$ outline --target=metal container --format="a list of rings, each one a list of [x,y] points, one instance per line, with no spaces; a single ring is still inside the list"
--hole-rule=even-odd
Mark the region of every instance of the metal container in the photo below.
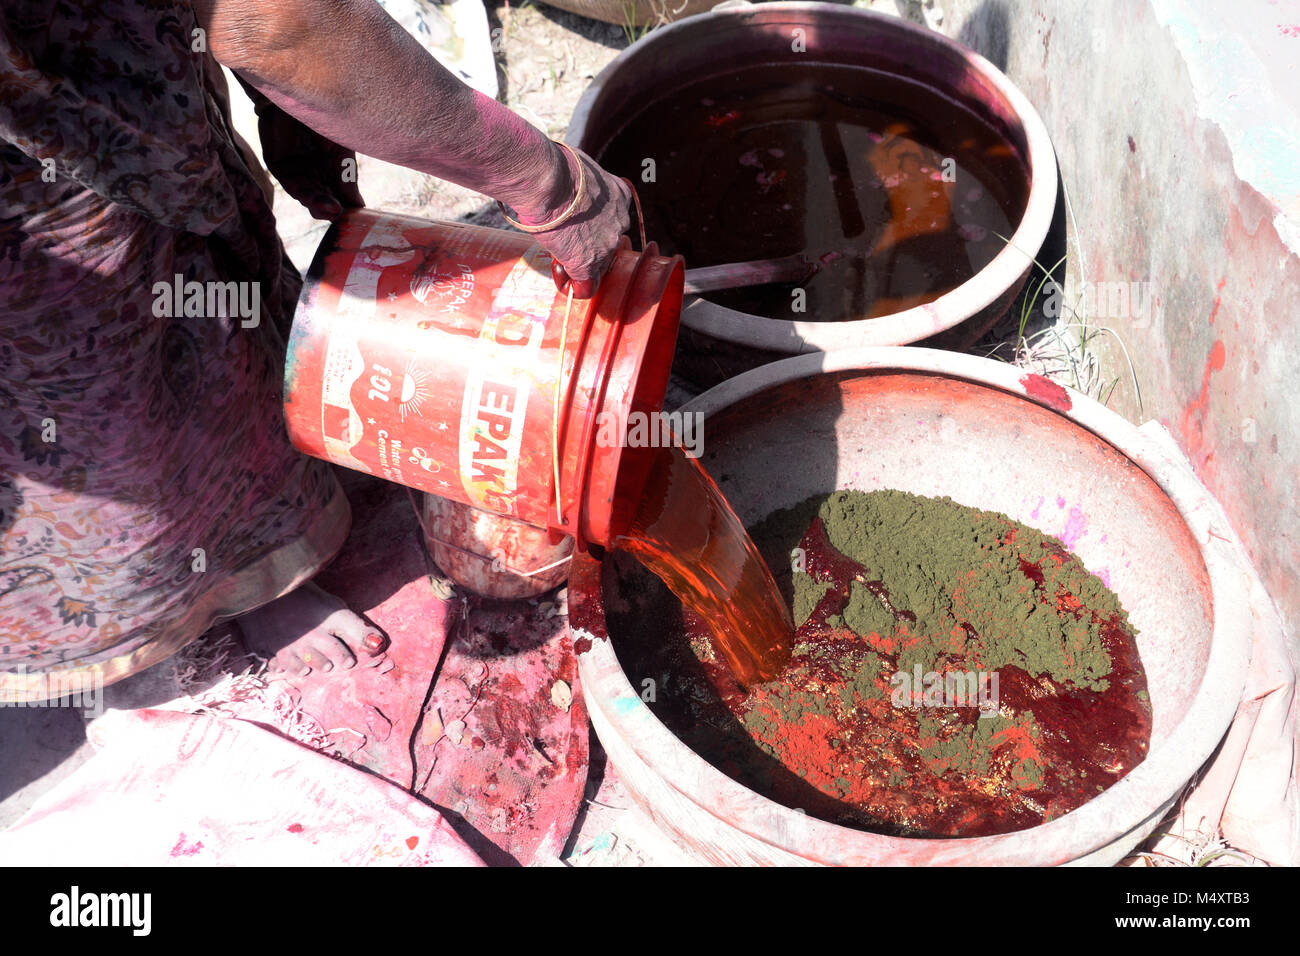
[[[656,29],[623,51],[592,81],[575,110],[565,139],[598,158],[631,118],[686,82],[760,63],[790,64],[792,68],[814,63],[856,65],[882,71],[923,86],[975,114],[1009,143],[1023,166],[1028,201],[1010,240],[991,262],[965,282],[926,304],[869,319],[833,322],[790,321],[749,314],[718,305],[701,296],[689,296],[683,310],[679,368],[701,383],[712,384],[738,372],[798,353],[877,345],[925,344],[958,349],[972,343],[1010,307],[1025,284],[1050,228],[1057,198],[1058,181],[1055,156],[1044,123],[1022,93],[989,61],[944,36],[895,18],[828,3],[778,2],[731,5]],[[689,149],[691,144],[673,141],[672,149]]]
[[[430,554],[442,572],[460,586],[486,597],[503,600],[534,597],[562,583],[567,576],[567,564],[573,550],[573,539],[566,536],[557,541],[551,532],[435,495],[425,495],[422,508],[422,524]]]

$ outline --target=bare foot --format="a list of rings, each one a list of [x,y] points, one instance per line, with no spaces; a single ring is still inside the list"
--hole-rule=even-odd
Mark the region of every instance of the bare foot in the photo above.
[[[343,602],[311,582],[307,583],[267,605],[239,617],[237,621],[247,650],[271,660],[270,669],[296,676],[304,676],[314,671],[346,670],[355,666],[359,656],[367,665],[382,661],[381,651],[388,641],[378,629],[347,608]]]

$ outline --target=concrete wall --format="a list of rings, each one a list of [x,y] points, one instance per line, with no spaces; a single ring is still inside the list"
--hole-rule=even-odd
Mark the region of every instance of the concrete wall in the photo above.
[[[1053,137],[1073,213],[1078,245],[1070,244],[1076,281],[1148,283],[1154,299],[1142,315],[1104,308],[1093,319],[1121,334],[1135,365],[1142,403],[1130,382],[1123,353],[1110,346],[1101,355],[1109,375],[1123,374],[1110,406],[1135,421],[1157,418],[1174,434],[1206,485],[1223,502],[1288,625],[1293,658],[1300,649],[1300,591],[1296,571],[1300,539],[1300,305],[1300,3],[1263,0],[946,0],[925,7],[925,20],[999,64],[1039,109]],[[913,19],[922,19],[919,5],[906,4]]]

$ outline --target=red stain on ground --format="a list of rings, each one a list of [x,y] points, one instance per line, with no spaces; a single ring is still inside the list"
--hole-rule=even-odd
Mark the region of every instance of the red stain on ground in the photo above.
[[[1038,374],[1031,373],[1024,376],[1019,380],[1028,395],[1056,410],[1062,412],[1069,411],[1072,407],[1072,401],[1067,391],[1060,385]]]
[[[301,833],[304,829],[302,823],[293,823],[286,828],[288,832],[295,833]]]
[[[1180,428],[1184,448],[1198,474],[1213,456],[1213,449],[1205,450],[1204,426],[1209,411],[1211,378],[1214,372],[1222,370],[1226,362],[1226,350],[1222,340],[1216,340],[1212,345],[1203,374],[1202,385],[1198,397],[1189,404],[1183,414]]]
[[[482,726],[493,739],[496,745],[502,747],[504,757],[509,758],[517,755],[528,756],[534,751],[532,742],[541,732],[541,726],[529,690],[515,674],[507,673],[496,679],[490,694],[481,700],[482,714]]]
[[[1221,306],[1222,300],[1221,293],[1226,283],[1226,277],[1222,277],[1218,284],[1216,290],[1220,294],[1216,296],[1209,319],[1209,324],[1214,325],[1218,313]]]
[[[418,844],[419,840],[418,836],[412,836],[407,838],[406,843],[409,849],[414,850]]]
[[[203,848],[202,842],[197,840],[187,846],[185,834],[181,832],[175,845],[169,853],[172,858],[197,855]]]

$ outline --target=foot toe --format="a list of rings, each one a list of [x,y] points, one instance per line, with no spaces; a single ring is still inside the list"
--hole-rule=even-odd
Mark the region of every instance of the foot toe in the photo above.
[[[312,642],[312,653],[320,662],[322,670],[331,670],[335,668],[348,669],[354,666],[356,662],[355,656],[346,643],[330,632],[318,634]]]
[[[271,671],[277,671],[292,676],[305,676],[311,672],[310,654],[306,660],[292,649],[285,649],[274,656],[270,662]]]

